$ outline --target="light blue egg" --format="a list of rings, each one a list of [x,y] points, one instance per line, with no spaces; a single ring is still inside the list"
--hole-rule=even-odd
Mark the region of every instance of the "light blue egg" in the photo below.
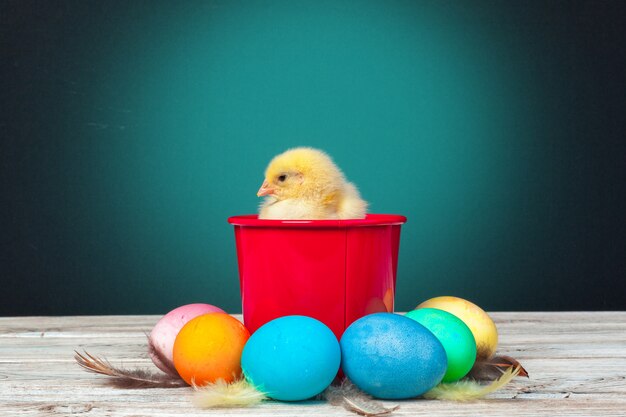
[[[391,313],[376,313],[364,317],[352,323],[344,333],[341,339],[342,360],[341,365],[343,371],[358,388],[375,397],[383,399],[404,399],[416,397],[431,389],[441,381],[446,371],[447,365],[446,353],[441,343],[430,331],[420,324],[409,318]]]
[[[305,400],[318,394],[331,384],[338,371],[341,359],[341,351],[336,337],[328,327],[316,319],[304,316],[286,316],[271,321],[259,328],[250,338],[244,348],[241,361],[243,372],[247,380],[276,400],[289,401]]]

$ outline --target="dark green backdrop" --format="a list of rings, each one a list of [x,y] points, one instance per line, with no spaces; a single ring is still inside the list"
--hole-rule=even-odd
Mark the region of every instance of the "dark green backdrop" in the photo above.
[[[371,203],[372,212],[405,214],[410,220],[402,230],[396,309],[407,310],[428,297],[445,294],[467,297],[490,310],[625,309],[626,297],[619,289],[626,276],[625,183],[626,56],[623,2],[499,1],[135,1],[1,1],[0,226],[0,315],[51,314],[162,313],[180,304],[205,301],[237,313],[240,309],[234,240],[227,216],[255,212],[259,202],[255,194],[269,158],[289,147],[306,144],[327,150]]]

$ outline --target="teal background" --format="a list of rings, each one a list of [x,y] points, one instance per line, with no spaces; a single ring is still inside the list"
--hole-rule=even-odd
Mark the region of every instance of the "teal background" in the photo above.
[[[457,295],[474,301],[488,310],[625,309],[625,297],[618,289],[625,276],[625,81],[624,12],[620,2],[362,1],[208,1],[176,2],[3,1],[0,5],[2,78],[0,124],[1,195],[0,310],[1,315],[163,313],[176,306],[192,302],[210,302],[232,312],[240,312],[234,237],[227,216],[255,212],[260,201],[255,195],[270,157],[290,147],[306,145],[326,149],[371,204],[371,212],[404,214],[409,220],[402,232],[396,303],[397,310],[407,310],[433,295]]]

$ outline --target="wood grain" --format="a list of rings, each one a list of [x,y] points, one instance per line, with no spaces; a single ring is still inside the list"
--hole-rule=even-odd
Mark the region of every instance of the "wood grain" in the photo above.
[[[146,334],[158,320],[158,316],[76,316],[72,317],[0,317],[0,416],[187,416],[191,415],[264,416],[355,416],[345,410],[320,402],[283,403],[271,402],[249,409],[217,410],[201,410],[194,408],[190,400],[191,390],[187,388],[116,390],[105,384],[105,378],[85,372],[75,364],[72,356],[74,349],[85,349],[92,353],[105,356],[113,363],[131,367],[153,367],[146,351]],[[471,416],[496,415],[521,416],[626,416],[626,312],[563,312],[555,313],[533,312],[501,312],[492,314],[500,333],[499,352],[513,356],[521,361],[530,374],[530,379],[518,378],[505,389],[484,400],[464,403],[419,400],[401,401],[396,416]],[[385,402],[390,406],[397,402]]]

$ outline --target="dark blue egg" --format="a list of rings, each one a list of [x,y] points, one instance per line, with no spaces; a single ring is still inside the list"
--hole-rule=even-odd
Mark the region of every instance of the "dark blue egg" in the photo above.
[[[342,353],[341,365],[344,373],[359,388],[372,396],[383,399],[403,399],[416,397],[431,389],[441,381],[446,371],[447,361],[445,350],[437,338],[425,327],[409,318],[391,313],[376,313],[364,317],[352,323],[344,333],[340,342]]]

